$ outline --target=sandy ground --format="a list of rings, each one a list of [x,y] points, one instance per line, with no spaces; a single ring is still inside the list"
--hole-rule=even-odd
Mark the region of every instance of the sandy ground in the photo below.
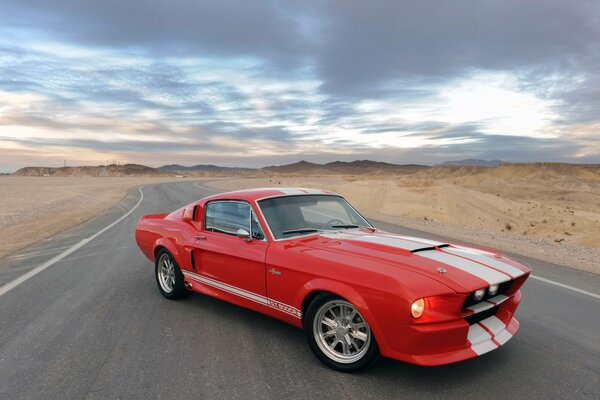
[[[434,170],[435,176],[430,172],[405,176],[373,178],[340,176],[302,177],[288,177],[217,180],[209,182],[208,186],[229,190],[257,187],[308,187],[332,190],[343,195],[368,217],[479,244],[593,272],[600,274],[600,181],[595,176],[564,179],[546,174],[544,178],[508,171],[495,171],[491,174],[468,174],[458,177]]]
[[[174,178],[152,177],[118,178],[76,177],[0,177],[0,259],[5,256],[85,221],[109,209],[119,202],[127,193],[132,188],[153,183],[176,180]]]

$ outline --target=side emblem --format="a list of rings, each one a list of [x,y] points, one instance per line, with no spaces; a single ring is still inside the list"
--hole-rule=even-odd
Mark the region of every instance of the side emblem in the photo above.
[[[437,272],[443,274],[447,272],[448,271],[444,268],[440,267],[441,268],[437,268]]]
[[[274,275],[281,275],[282,273],[274,268],[272,268],[267,272],[269,272]]]

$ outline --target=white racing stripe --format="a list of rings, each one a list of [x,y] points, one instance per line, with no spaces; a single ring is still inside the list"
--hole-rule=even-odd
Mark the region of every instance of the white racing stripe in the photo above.
[[[185,277],[189,278],[201,283],[218,289],[266,306],[279,311],[293,316],[300,319],[302,318],[302,311],[294,307],[289,305],[244,289],[227,284],[202,275],[197,274],[190,271],[182,271]]]
[[[496,259],[492,253],[461,247],[451,248],[453,247],[446,247],[443,251],[450,253],[471,259],[472,260],[489,266],[509,275],[514,278],[524,275],[523,271],[498,259]]]
[[[321,234],[321,236],[332,239],[348,240],[352,240],[367,243],[373,243],[410,251],[423,248],[424,244],[402,239],[400,237],[388,235],[351,233],[349,232],[333,232]]]
[[[478,355],[484,354],[497,348],[497,347],[492,341],[491,335],[480,326],[476,324],[470,326],[467,338],[471,344],[471,349]]]
[[[485,311],[494,307],[495,305],[486,301],[481,302],[471,306],[467,307],[467,309],[473,311],[474,315],[475,314]]]
[[[144,197],[143,191],[143,187],[138,188],[140,194],[140,198],[134,207],[118,219],[95,234],[87,238],[82,240],[39,266],[34,268],[25,274],[11,281],[0,287],[0,296],[8,292],[34,276],[60,261],[66,257],[79,249],[117,224],[123,220],[136,210],[142,202]]]
[[[481,355],[497,348],[505,343],[512,338],[512,334],[507,329],[505,324],[495,316],[492,316],[480,322],[469,326],[468,339],[471,344],[471,348],[477,355]]]
[[[487,328],[492,333],[494,337],[496,336],[502,331],[506,329],[506,325],[500,320],[495,316],[491,316],[480,322],[480,324],[481,324]]]
[[[461,270],[477,277],[487,282],[491,285],[498,284],[510,280],[510,276],[475,262],[445,252],[434,250],[429,250],[420,252],[415,255],[434,260],[448,265]]]

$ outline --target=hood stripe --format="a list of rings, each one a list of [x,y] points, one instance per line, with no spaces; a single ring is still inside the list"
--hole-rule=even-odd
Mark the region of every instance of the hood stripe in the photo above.
[[[491,285],[498,284],[510,280],[511,276],[471,260],[445,252],[436,250],[428,250],[417,253],[417,256],[431,259],[448,265],[461,270],[477,277],[487,282]]]
[[[488,252],[456,246],[455,248],[448,247],[443,250],[446,252],[451,253],[478,262],[507,274],[514,278],[518,277],[524,274],[523,271],[498,259],[495,259],[493,254]]]
[[[422,248],[425,246],[424,244],[408,240],[397,236],[373,234],[366,234],[346,232],[333,232],[329,233],[325,233],[320,235],[330,239],[353,240],[368,243],[372,243],[384,245],[409,251],[411,251]]]

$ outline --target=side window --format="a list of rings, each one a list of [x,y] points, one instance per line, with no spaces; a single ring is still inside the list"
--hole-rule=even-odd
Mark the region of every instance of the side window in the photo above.
[[[230,201],[215,201],[207,204],[206,208],[205,225],[205,229],[209,231],[218,232],[228,234],[235,235],[238,229],[243,229],[251,233],[251,209],[249,204],[244,202]]]
[[[261,240],[265,239],[265,236],[256,216],[254,212],[252,212],[252,218],[251,229],[252,227],[251,233],[253,238],[256,239]]]

